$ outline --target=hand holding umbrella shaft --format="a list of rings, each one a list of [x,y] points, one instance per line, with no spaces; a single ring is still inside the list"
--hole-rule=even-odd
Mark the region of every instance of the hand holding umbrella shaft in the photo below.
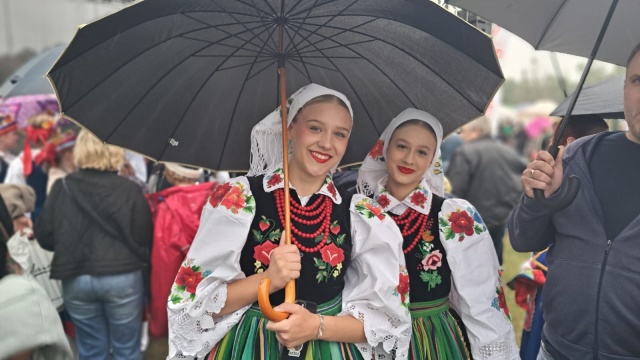
[[[287,282],[299,278],[301,269],[301,260],[299,251],[295,245],[286,245],[284,239],[284,231],[280,241],[280,245],[271,252],[269,266],[265,272],[265,276],[271,280],[270,294],[285,287]]]
[[[562,159],[564,152],[564,147],[561,147],[555,160],[548,151],[543,150],[538,152],[535,160],[531,162],[523,172],[521,178],[522,188],[528,198],[534,198],[533,189],[540,189],[544,191],[545,197],[548,197],[556,192],[560,187],[562,183],[563,171]]]

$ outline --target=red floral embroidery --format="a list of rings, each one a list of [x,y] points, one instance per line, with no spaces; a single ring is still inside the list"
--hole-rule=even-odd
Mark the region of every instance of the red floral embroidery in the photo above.
[[[336,224],[332,225],[331,224],[330,231],[335,235],[337,235],[339,232],[341,228],[340,229],[340,225]]]
[[[386,195],[382,194],[383,195],[379,195],[377,199],[378,204],[385,208],[390,204],[390,201]]]
[[[410,288],[409,279],[409,275],[407,274],[400,273],[399,280],[399,285],[397,290],[401,297],[401,302],[405,303],[406,296],[409,292]]]
[[[331,195],[335,200],[336,197],[336,190],[334,184],[331,182],[327,185],[327,189]]]
[[[442,256],[442,255],[439,250],[435,250],[426,256],[422,261],[422,263],[424,270],[435,270],[439,267],[441,266]]]
[[[261,220],[258,225],[261,230],[262,231],[264,232],[268,227],[269,229],[270,224],[269,224],[268,220],[264,219],[266,220]]]
[[[282,178],[279,173],[278,175],[277,173],[271,176],[267,182],[267,186],[270,187],[277,185],[282,182]]]
[[[384,219],[384,216],[382,208],[378,207],[376,207],[367,202],[366,205],[365,205],[368,210],[379,219],[382,220]]]
[[[410,200],[412,204],[416,205],[417,206],[423,206],[427,199],[423,192],[421,191],[415,191],[411,196]]]
[[[226,194],[221,202],[221,205],[230,210],[235,214],[237,214],[239,209],[243,208],[245,204],[245,200],[243,196],[242,190],[238,187],[232,187],[230,191]]]
[[[231,185],[228,183],[223,183],[223,184],[216,186],[211,196],[209,201],[210,203],[213,207],[217,207],[220,203],[224,197],[231,188]]]
[[[451,226],[451,230],[455,233],[459,234],[463,233],[468,236],[474,235],[474,221],[469,215],[466,211],[458,211],[451,213],[449,219]]]
[[[379,157],[381,157],[383,152],[384,144],[382,140],[378,140],[374,145],[371,150],[370,149],[369,155],[371,158],[376,159]]]
[[[340,248],[338,248],[333,242],[320,250],[321,255],[324,262],[329,263],[333,267],[343,262],[345,258],[344,255],[344,251]]]
[[[201,271],[193,271],[192,267],[184,266],[179,269],[175,282],[178,286],[182,286],[186,288],[186,291],[192,294],[195,294],[197,285],[203,280],[202,273]]]
[[[266,241],[260,245],[254,247],[254,259],[261,262],[264,266],[269,265],[271,252],[279,246],[270,241]]]

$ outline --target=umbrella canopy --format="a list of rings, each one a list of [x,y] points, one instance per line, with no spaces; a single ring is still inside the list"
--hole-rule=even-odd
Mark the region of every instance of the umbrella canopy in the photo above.
[[[64,46],[56,46],[32,58],[8,78],[0,87],[0,97],[6,99],[16,96],[50,94],[54,95],[54,90],[47,80],[45,76],[56,60],[65,48]]]
[[[4,113],[11,114],[16,121],[19,128],[23,128],[27,126],[27,122],[28,118],[41,112],[47,111],[53,113],[59,113],[59,106],[56,98],[54,94],[41,94],[39,95],[22,95],[9,98],[0,103],[0,113]]]
[[[184,163],[214,169],[239,170],[248,169],[250,132],[253,125],[278,106],[278,66],[283,65],[287,68],[286,87],[288,95],[312,81],[342,92],[350,99],[354,110],[354,132],[342,163],[361,161],[390,120],[407,107],[425,109],[441,120],[446,134],[482,114],[503,79],[490,38],[431,1],[390,0],[276,1],[146,0],[80,29],[73,40],[48,75],[57,91],[63,114],[81,124],[106,142],[128,148],[158,160]],[[278,38],[278,24],[285,29],[283,39]]]
[[[558,128],[556,136],[548,151],[554,158],[558,153],[560,140],[583,86],[592,63],[596,59],[620,65],[626,65],[628,55],[633,47],[640,42],[640,24],[636,20],[640,12],[640,1],[632,0],[546,0],[531,1],[512,0],[446,0],[450,4],[461,7],[498,24],[529,42],[537,49],[561,52],[581,56],[588,56],[588,60],[575,92],[571,97],[564,116]],[[569,188],[561,199],[553,202],[544,201],[543,190],[533,189],[536,199],[543,202],[544,207],[553,210],[560,210],[569,205],[578,193],[580,180],[576,177],[569,177]]]
[[[499,0],[446,0],[447,3],[464,9],[497,24],[522,38],[538,50],[546,50],[560,52],[585,57],[589,57],[611,4],[612,0],[541,0],[531,1]],[[623,66],[626,65],[627,58],[633,46],[640,42],[640,24],[637,20],[640,10],[640,1],[632,0],[621,0],[617,6],[595,59]]]
[[[552,125],[552,120],[548,117],[537,117],[529,121],[526,125],[525,130],[527,134],[530,138],[536,138],[542,134],[546,131],[551,129]]]
[[[624,81],[624,74],[584,88],[580,93],[577,101],[571,115],[598,115],[603,118],[624,119],[623,91]],[[555,116],[565,116],[571,97],[567,97],[550,115]]]

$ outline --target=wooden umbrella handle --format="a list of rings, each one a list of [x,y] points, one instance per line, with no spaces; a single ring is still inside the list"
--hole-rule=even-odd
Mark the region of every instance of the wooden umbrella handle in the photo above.
[[[268,320],[278,322],[286,319],[290,314],[288,313],[275,311],[270,303],[269,296],[269,290],[271,283],[269,277],[261,280],[258,291],[258,301],[261,311]],[[290,280],[285,287],[285,303],[295,303],[295,284],[294,280]]]
[[[285,244],[291,244],[291,230],[290,205],[288,155],[288,133],[287,114],[288,110],[287,106],[286,89],[286,72],[284,64],[284,58],[280,58],[278,66],[279,82],[279,94],[282,131],[283,174],[284,176],[284,220]],[[266,278],[261,280],[258,290],[258,302],[261,310],[266,318],[271,321],[278,322],[288,318],[289,314],[273,310],[269,298],[270,279]],[[295,303],[295,297],[296,293],[295,286],[295,280],[289,280],[285,286],[285,303]],[[280,55],[284,53],[284,47],[283,43],[284,31],[283,24],[278,24],[279,50]]]

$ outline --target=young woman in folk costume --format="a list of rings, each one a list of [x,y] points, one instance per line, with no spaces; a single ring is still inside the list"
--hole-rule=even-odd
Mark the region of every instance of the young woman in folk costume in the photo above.
[[[343,94],[314,84],[299,89],[289,100],[290,176],[293,245],[283,245],[283,181],[280,112],[276,110],[255,126],[252,132],[252,162],[249,176],[232,179],[216,189],[203,210],[200,227],[188,254],[178,274],[169,299],[169,358],[185,358],[212,359],[278,359],[280,344],[288,348],[310,341],[306,359],[391,359],[394,351],[399,359],[406,359],[411,329],[409,313],[402,301],[407,295],[398,293],[399,273],[404,264],[401,248],[402,239],[397,227],[375,202],[361,195],[350,195],[334,187],[331,172],[343,157],[351,131],[353,115],[349,102]],[[256,303],[258,286],[262,278],[271,278],[270,303],[279,304],[274,310],[290,313],[289,318],[277,323],[266,321]],[[283,288],[290,279],[296,279],[297,298],[317,303],[319,316],[298,305],[283,303]]]
[[[518,355],[513,331],[500,280],[500,269],[490,236],[479,214],[471,204],[461,199],[444,199],[444,180],[440,158],[440,146],[442,138],[442,127],[438,120],[426,112],[414,109],[407,109],[397,116],[389,125],[364,161],[358,175],[358,190],[372,196],[396,222],[404,237],[403,250],[409,275],[403,280],[410,283],[410,308],[413,328],[409,358],[417,360],[428,359],[450,360],[455,359],[469,359],[471,354],[474,359],[517,359]],[[451,314],[451,305],[461,317],[467,330],[471,349],[467,349],[460,327]]]

